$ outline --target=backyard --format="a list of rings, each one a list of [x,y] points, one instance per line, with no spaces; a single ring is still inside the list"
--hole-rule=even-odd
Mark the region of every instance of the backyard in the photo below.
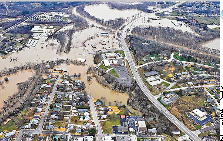
[[[104,132],[104,133],[108,134],[112,134],[112,126],[119,125],[120,125],[120,119],[118,115],[114,114],[108,116],[110,120],[106,121],[101,121],[102,128]]]

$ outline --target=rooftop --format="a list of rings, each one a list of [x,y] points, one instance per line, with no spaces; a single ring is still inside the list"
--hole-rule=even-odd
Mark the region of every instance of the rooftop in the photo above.
[[[192,112],[201,118],[202,117],[206,115],[207,113],[206,112],[202,112],[202,111],[198,109],[194,109]]]
[[[138,126],[141,127],[146,127],[145,121],[138,121]]]
[[[147,77],[155,75],[158,75],[158,72],[154,71],[149,71],[151,72],[147,72],[143,74]]]

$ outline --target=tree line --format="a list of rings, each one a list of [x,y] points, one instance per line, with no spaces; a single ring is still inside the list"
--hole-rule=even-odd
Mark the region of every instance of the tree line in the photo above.
[[[144,57],[147,55],[158,54],[164,52],[180,52],[200,59],[201,60],[208,60],[212,62],[219,63],[220,63],[220,58],[213,56],[199,53],[195,51],[189,50],[182,48],[170,45],[163,43],[158,43],[154,41],[149,40],[144,38],[133,35],[129,35],[126,37],[126,41],[129,46],[130,51],[132,51],[136,59],[137,62],[137,60],[140,61]]]
[[[220,32],[213,32],[212,30],[200,31],[200,36],[193,35],[193,34],[186,31],[187,32],[182,32],[181,30],[177,30],[173,28],[165,27],[154,27],[150,26],[145,28],[136,27],[132,30],[132,34],[134,34],[147,38],[151,38],[159,40],[157,41],[162,41],[171,43],[179,45],[184,46],[190,49],[202,51],[207,53],[214,54],[220,53],[220,51],[215,49],[211,49],[202,47],[200,44],[220,37]]]

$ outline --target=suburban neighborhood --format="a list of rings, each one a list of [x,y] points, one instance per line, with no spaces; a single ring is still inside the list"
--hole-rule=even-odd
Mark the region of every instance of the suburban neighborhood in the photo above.
[[[221,109],[220,104],[221,98],[220,73],[220,1],[109,1],[2,1],[0,5],[0,91],[1,98],[0,103],[0,140],[5,141],[220,141]]]

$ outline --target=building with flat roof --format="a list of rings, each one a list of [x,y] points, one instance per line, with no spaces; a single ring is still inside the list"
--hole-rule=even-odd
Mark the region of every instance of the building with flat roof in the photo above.
[[[142,133],[143,134],[147,132],[147,130],[146,126],[145,121],[138,121],[138,133]]]
[[[154,76],[160,74],[156,71],[152,71],[144,73],[145,76],[147,77]]]
[[[161,102],[165,105],[169,105],[173,103],[178,97],[178,95],[173,92],[171,92],[161,97]]]
[[[200,109],[201,108],[196,108],[198,109],[195,109],[192,111],[188,113],[188,116],[192,119],[198,124],[202,125],[202,126],[209,122],[209,121],[213,123],[213,121],[210,117],[205,111]]]
[[[123,58],[122,54],[118,53],[110,52],[111,53],[107,53],[101,54],[103,60],[106,59],[122,59]]]
[[[202,111],[199,109],[194,109],[192,112],[193,114],[197,116],[197,118],[201,119],[202,118],[207,115],[207,113],[203,111]]]

